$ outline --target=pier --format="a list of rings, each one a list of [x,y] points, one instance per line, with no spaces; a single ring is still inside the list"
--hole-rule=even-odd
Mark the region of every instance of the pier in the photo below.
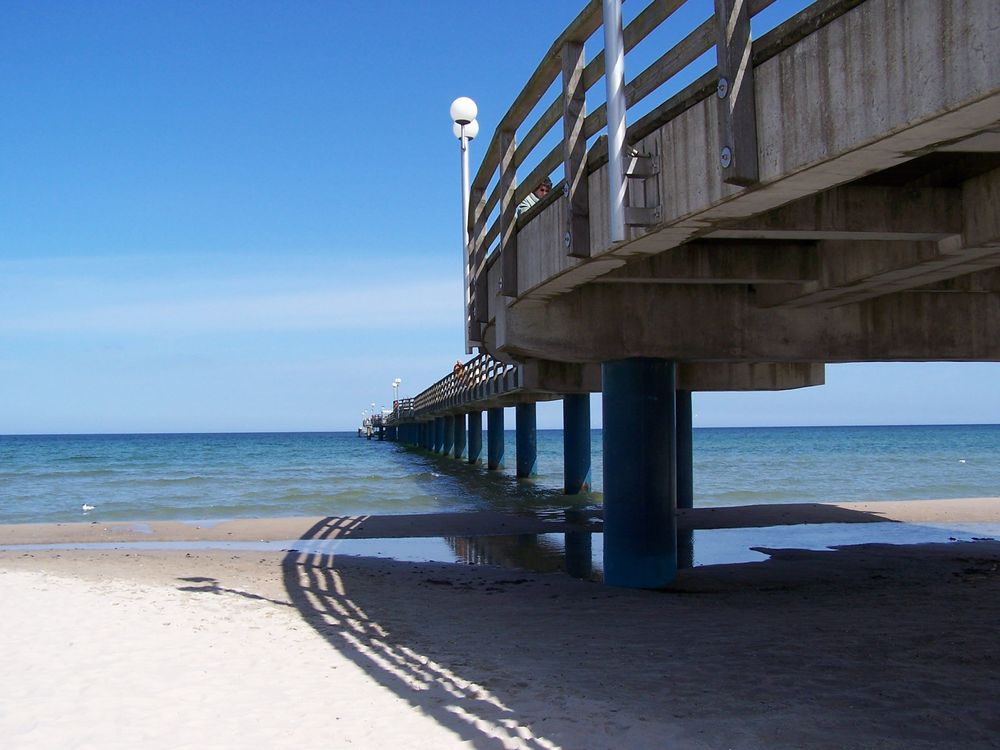
[[[630,70],[628,53],[687,5],[679,0],[650,3],[623,29],[617,2],[589,2],[549,48],[492,135],[471,185],[467,224],[466,346],[479,354],[411,399],[403,399],[385,420],[386,437],[496,469],[503,467],[503,407],[516,407],[516,476],[529,477],[535,465],[535,403],[563,399],[566,494],[584,492],[590,483],[590,393],[603,393],[605,581],[613,585],[653,589],[670,584],[677,570],[677,508],[691,507],[691,396],[699,391],[778,390],[822,385],[825,363],[889,361],[1000,361],[1000,4],[992,0],[820,0],[757,37],[753,20],[771,1],[715,0],[715,11],[642,70]],[[525,211],[517,207],[548,176],[555,188]],[[716,66],[683,85],[700,56],[714,49]],[[587,112],[586,92],[603,82],[608,102]],[[605,49],[588,60],[584,44],[603,26]],[[563,135],[554,148],[540,148],[553,128]],[[543,98],[556,81],[561,89],[547,105]],[[483,411],[487,414],[486,456],[483,452]]]

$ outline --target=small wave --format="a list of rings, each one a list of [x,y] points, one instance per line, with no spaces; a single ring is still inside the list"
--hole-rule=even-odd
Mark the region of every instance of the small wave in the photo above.
[[[734,490],[714,493],[710,498],[706,496],[705,501],[716,502],[723,505],[732,504],[740,504],[754,502],[789,502],[803,500],[802,494],[791,493],[774,490],[762,490],[758,491],[748,490]]]
[[[153,478],[148,481],[154,484],[170,485],[181,484],[194,484],[212,481],[214,477],[208,477],[201,475],[194,475],[183,477],[163,477]]]
[[[88,470],[72,470],[34,473],[26,472],[11,474],[9,476],[23,480],[40,480],[57,479],[61,480],[77,478],[107,476],[111,476],[120,473],[111,469],[90,469]],[[4,477],[8,475],[2,474],[0,477]]]

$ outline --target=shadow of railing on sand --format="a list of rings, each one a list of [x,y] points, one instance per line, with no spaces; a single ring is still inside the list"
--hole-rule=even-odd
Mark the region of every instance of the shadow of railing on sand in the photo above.
[[[520,721],[516,712],[483,684],[467,679],[448,666],[418,651],[393,635],[349,595],[342,571],[334,567],[332,555],[290,550],[282,562],[285,587],[291,602],[308,622],[343,655],[353,661],[378,682],[478,749],[515,747],[541,750],[555,748],[556,744],[538,735],[526,724]],[[324,522],[317,524],[309,538],[330,531]],[[430,584],[451,584],[445,580],[427,579]],[[447,617],[446,611],[437,616]]]
[[[659,593],[606,588],[560,576],[516,573],[490,567],[376,560],[291,550],[282,557],[282,581],[287,602],[321,638],[378,684],[476,749],[571,747],[718,747],[731,745],[733,737],[764,738],[775,749],[825,746],[848,726],[862,739],[897,737],[902,748],[916,727],[927,746],[951,746],[958,735],[969,748],[995,747],[995,713],[984,708],[1000,688],[993,658],[1000,573],[1000,542],[909,545],[864,544],[825,550],[769,549],[767,562],[702,567],[683,572],[671,592]],[[188,578],[186,590],[263,597],[225,587],[211,578]],[[331,518],[315,525],[303,538],[313,540],[344,526]],[[806,716],[808,722],[785,726],[789,716]],[[932,706],[936,722],[922,721]],[[875,707],[859,716],[857,706]]]
[[[862,545],[830,550],[769,550],[770,562],[698,568],[681,577],[672,594],[609,589],[580,581],[466,566],[374,561],[292,551],[283,558],[284,589],[301,616],[339,653],[361,667],[368,676],[478,750],[501,748],[652,746],[653,733],[663,747],[724,746],[736,715],[754,736],[770,736],[775,713],[809,715],[816,725],[774,747],[819,746],[854,716],[839,693],[850,692],[851,704],[882,701],[907,706],[908,676],[923,665],[920,649],[934,630],[932,614],[944,606],[956,606],[947,626],[965,634],[978,626],[974,603],[997,589],[998,545]],[[988,722],[963,706],[998,683],[985,658],[993,638],[944,646],[934,656],[934,680],[962,671],[963,680],[947,679],[945,715],[954,718],[931,732],[938,741],[961,729],[977,738],[967,746],[986,747]],[[864,730],[904,733],[915,718],[901,716]],[[891,653],[873,644],[873,634],[893,632]],[[763,707],[758,681],[745,675],[769,675],[768,702]],[[947,657],[957,647],[969,649],[968,659],[953,665]],[[830,690],[832,674],[847,675]],[[707,727],[720,736],[700,736]]]

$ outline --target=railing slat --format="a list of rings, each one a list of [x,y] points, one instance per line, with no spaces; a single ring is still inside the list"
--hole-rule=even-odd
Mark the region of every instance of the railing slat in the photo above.
[[[563,123],[563,158],[565,174],[565,185],[568,207],[564,241],[568,256],[580,258],[590,257],[589,191],[586,170],[586,139],[584,132],[586,109],[583,76],[585,57],[584,43],[567,42],[562,49],[563,75],[562,117]]]
[[[684,69],[712,46],[715,41],[715,16],[708,18],[686,37],[629,82],[626,88],[626,100],[629,107],[639,102]]]
[[[518,146],[515,156],[515,167],[520,166],[527,156],[560,119],[563,114],[563,103],[561,94],[549,106],[536,123],[525,136]]]
[[[499,218],[501,249],[501,276],[500,293],[505,296],[517,297],[517,244],[516,211],[518,203],[516,196],[517,183],[514,156],[516,149],[516,139],[513,130],[500,131],[501,156],[500,197],[500,214]]]

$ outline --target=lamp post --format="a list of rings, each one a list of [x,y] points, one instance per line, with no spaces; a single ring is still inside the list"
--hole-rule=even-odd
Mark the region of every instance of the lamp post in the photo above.
[[[468,226],[469,206],[468,143],[478,135],[479,127],[477,120],[478,109],[476,103],[468,97],[459,97],[451,103],[450,112],[453,123],[453,133],[460,143],[461,171],[461,194],[463,255],[464,307],[465,314],[464,335],[466,354],[472,353],[469,331],[469,311],[471,298],[469,284],[469,258],[470,254]]]
[[[397,406],[398,402],[398,389],[401,382],[401,378],[395,378],[392,382],[392,386],[394,394],[393,405],[394,403],[394,410]]]

